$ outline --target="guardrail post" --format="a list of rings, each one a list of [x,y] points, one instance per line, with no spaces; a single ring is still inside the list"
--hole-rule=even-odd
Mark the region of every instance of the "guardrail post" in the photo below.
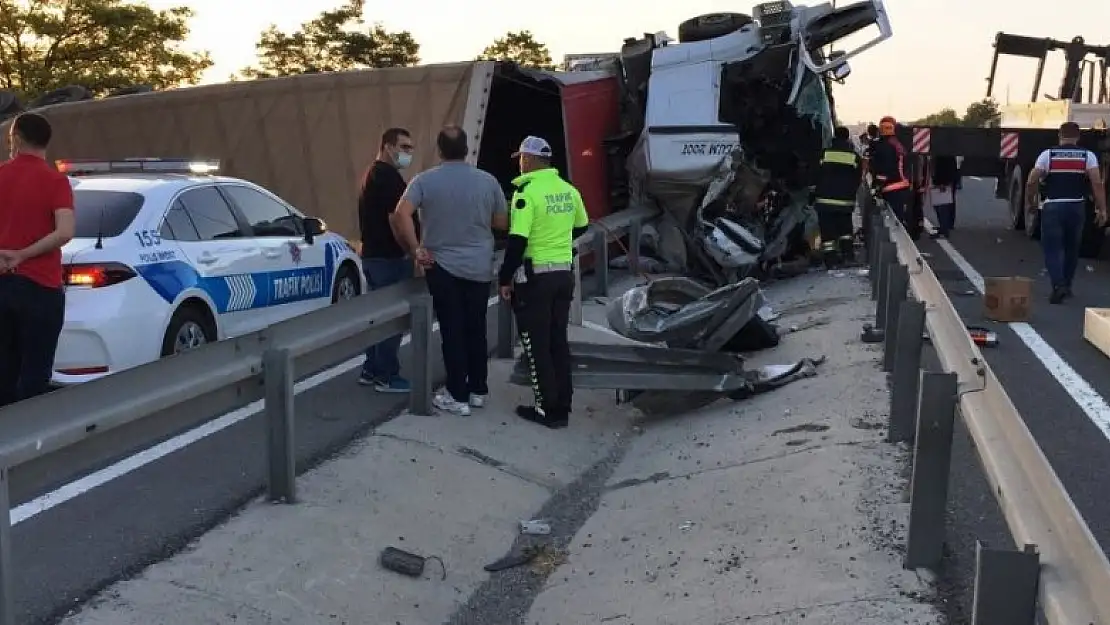
[[[1036,621],[1036,602],[1038,591],[1040,571],[1039,553],[1034,545],[1026,545],[1023,551],[989,549],[985,543],[976,541],[976,560],[972,614],[972,625],[1033,625]]]
[[[571,312],[571,324],[578,326],[583,326],[583,313],[581,269],[581,258],[580,254],[575,254],[573,261],[574,283],[574,297],[572,301]]]
[[[267,349],[263,355],[263,367],[265,390],[264,408],[268,425],[268,444],[267,448],[268,470],[268,495],[271,502],[295,503],[295,446],[294,379],[291,353],[286,349]]]
[[[869,226],[870,230],[868,247],[869,261],[869,277],[871,288],[871,299],[875,302],[878,298],[878,288],[882,273],[881,264],[881,251],[883,241],[889,242],[889,237],[884,236],[885,230],[881,215],[872,214]]]
[[[887,240],[879,243],[879,254],[877,296],[875,319],[875,330],[885,331],[886,316],[885,311],[889,281],[890,269],[897,261],[896,246]]]
[[[12,581],[14,574],[12,567],[11,507],[10,502],[9,479],[9,468],[0,468],[0,513],[4,514],[0,522],[0,625],[17,625],[14,613],[14,605],[12,593]]]
[[[418,294],[410,302],[410,315],[411,319],[410,344],[412,359],[412,366],[410,402],[410,413],[427,417],[433,414],[432,398],[433,390],[433,383],[431,370],[432,358],[432,342],[433,310],[430,296],[426,294]]]
[[[917,422],[911,483],[911,507],[904,562],[905,569],[927,568],[936,571],[942,559],[945,533],[945,522],[955,410],[958,397],[958,374],[922,371],[920,375],[920,389],[917,410]]]
[[[607,232],[600,228],[595,235],[593,261],[594,259],[595,293],[599,296],[604,297],[608,297],[608,271],[609,267],[608,248],[608,239]]]
[[[499,297],[497,308],[497,343],[496,354],[498,358],[506,359],[513,358],[515,345],[514,324],[514,317],[511,302]]]
[[[905,442],[914,439],[923,344],[923,334],[925,329],[926,309],[924,302],[914,301],[904,301],[901,305],[896,338],[893,349],[894,357],[887,441],[891,443]]]
[[[640,270],[640,248],[642,237],[642,231],[643,225],[641,219],[637,218],[630,222],[628,232],[628,249],[629,269],[634,274],[638,274]]]
[[[898,339],[899,323],[902,303],[906,301],[909,284],[908,268],[900,263],[889,265],[889,273],[884,314],[885,318],[883,326],[885,330],[885,338],[882,368],[884,372],[893,372],[894,358]]]

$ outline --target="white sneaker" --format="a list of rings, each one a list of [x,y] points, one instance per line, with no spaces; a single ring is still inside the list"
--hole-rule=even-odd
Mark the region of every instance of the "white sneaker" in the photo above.
[[[470,416],[471,412],[470,405],[467,403],[457,401],[448,393],[445,392],[437,395],[433,398],[433,404],[435,408],[459,416]]]
[[[476,408],[484,408],[486,403],[487,395],[471,394],[469,399],[469,403],[471,407]]]

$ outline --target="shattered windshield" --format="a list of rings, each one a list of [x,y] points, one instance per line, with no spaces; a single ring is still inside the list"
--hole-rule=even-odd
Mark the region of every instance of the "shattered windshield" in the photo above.
[[[798,113],[809,116],[822,126],[823,143],[827,146],[833,135],[834,124],[830,104],[823,81],[820,76],[807,69],[804,72],[803,81],[794,105]]]

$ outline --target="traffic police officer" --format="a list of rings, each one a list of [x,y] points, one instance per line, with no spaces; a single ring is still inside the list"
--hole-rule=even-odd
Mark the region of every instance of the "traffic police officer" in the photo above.
[[[827,265],[834,266],[844,262],[851,262],[854,256],[853,221],[857,193],[861,182],[861,158],[851,145],[849,129],[837,126],[831,146],[822,155],[816,189],[814,207],[818,217],[823,256]]]
[[[551,162],[553,153],[550,144],[542,138],[529,135],[511,157],[519,159],[521,175],[512,181],[515,191],[511,199],[509,238],[503,263],[499,272],[499,292],[503,298],[511,300],[514,309],[535,396],[534,406],[517,406],[517,416],[553,429],[567,427],[573,394],[568,329],[575,284],[572,268],[574,239],[586,231],[588,218],[580,192],[561,177]]]

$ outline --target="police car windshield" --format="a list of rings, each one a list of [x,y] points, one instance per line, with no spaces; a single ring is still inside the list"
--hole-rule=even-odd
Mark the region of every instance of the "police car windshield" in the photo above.
[[[121,235],[133,221],[143,205],[144,197],[140,194],[132,192],[96,190],[74,190],[75,216],[76,223],[75,237],[80,238],[109,238]]]

